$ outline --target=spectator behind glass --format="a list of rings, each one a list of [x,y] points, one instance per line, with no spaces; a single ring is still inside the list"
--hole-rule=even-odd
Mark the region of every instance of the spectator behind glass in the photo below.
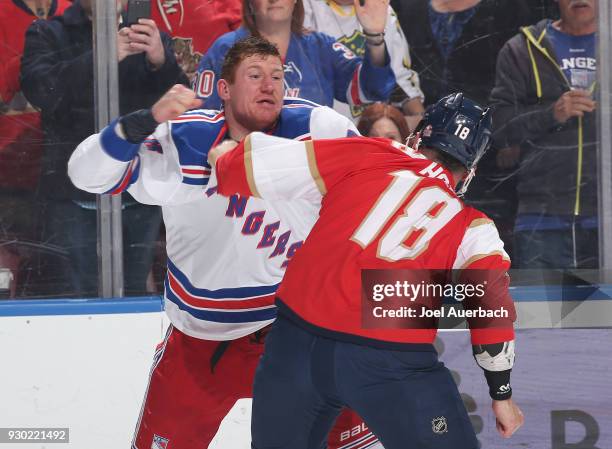
[[[299,97],[331,107],[334,99],[354,105],[387,100],[394,86],[395,78],[390,67],[382,34],[386,24],[388,0],[368,0],[363,7],[358,5],[356,11],[365,30],[373,36],[367,38],[367,49],[363,60],[330,36],[316,32],[308,32],[303,28],[304,12],[303,0],[243,0],[243,25],[240,29],[226,34],[217,39],[202,59],[198,68],[194,89],[199,97],[205,100],[204,107],[211,109],[221,109],[221,103],[216,88],[219,78],[223,59],[228,50],[235,42],[252,34],[265,38],[277,46],[284,62],[285,96]]]
[[[74,188],[67,176],[67,160],[79,142],[94,132],[95,113],[94,100],[94,74],[91,15],[92,11],[91,0],[78,0],[62,14],[49,21],[37,21],[28,29],[22,63],[21,84],[27,99],[41,110],[42,123],[45,136],[41,178],[38,193],[42,204],[43,221],[42,242],[55,245],[67,252],[69,264],[63,278],[47,287],[47,293],[65,295],[91,296],[97,293],[96,219],[96,196]],[[171,86],[178,82],[188,83],[175,60],[168,36],[160,34],[153,20],[141,19],[140,24],[122,28],[117,32],[119,71],[119,92],[120,110],[122,114],[150,106]],[[137,204],[128,194],[123,199],[123,217],[125,288],[127,294],[143,294],[147,292],[146,281],[151,265],[153,250],[161,219],[159,208]],[[133,171],[127,170],[126,179]],[[139,167],[135,166],[131,169],[138,171]]]
[[[397,14],[410,48],[412,67],[419,75],[422,90],[425,96],[426,106],[455,91],[462,91],[469,97],[482,104],[486,104],[494,82],[496,56],[503,44],[518,31],[519,26],[528,24],[531,16],[524,0],[393,0],[392,4]]]
[[[418,122],[424,110],[423,105],[423,94],[420,89],[418,74],[412,69],[407,42],[401,30],[395,13],[389,5],[387,12],[387,18],[384,38],[397,84],[392,97],[393,104],[401,109],[406,116],[415,116],[414,122]],[[305,16],[304,24],[308,28],[330,35],[345,45],[358,56],[363,57],[366,49],[366,37],[363,33],[363,28],[356,14],[353,0],[304,0]],[[333,108],[356,121],[364,108],[349,108],[346,104],[336,102]]]
[[[596,77],[595,35],[597,28],[597,0],[559,0],[560,20],[545,19],[535,25],[523,28],[520,33],[506,43],[498,56],[496,82],[490,99],[495,109],[494,123],[498,124],[493,137],[500,148],[520,146],[520,152],[513,152],[519,158],[518,179],[518,213],[515,229],[517,256],[516,266],[520,268],[593,268],[598,266],[597,199],[597,149],[595,115],[596,103],[592,100]]]
[[[42,133],[40,126],[40,114],[24,99],[19,82],[20,64],[24,46],[26,30],[34,20],[41,18],[45,19],[61,13],[70,3],[66,0],[45,0],[38,2],[34,0],[4,0],[0,9],[0,41],[2,48],[0,55],[0,295],[12,297],[28,294],[27,290],[21,289],[17,293],[17,284],[23,262],[29,258],[28,251],[29,245],[34,238],[36,225],[35,216],[36,207],[33,195],[40,171],[40,164]]]
[[[240,26],[242,14],[241,9],[241,0],[207,0],[205,7],[202,0],[165,0],[151,2],[151,17],[157,24],[158,28],[171,36],[177,61],[190,80],[193,81],[198,64],[202,56],[216,39],[223,34],[235,30]]]
[[[506,41],[518,32],[520,26],[530,23],[531,14],[524,0],[395,0],[393,4],[409,44],[414,71],[418,71],[426,106],[455,91],[461,91],[480,104],[487,104],[495,77],[495,62],[498,53]],[[479,175],[475,177],[466,196],[466,202],[484,212],[494,220],[508,251],[511,255],[512,232],[516,209],[515,188],[512,177],[508,180],[509,173],[496,166],[496,147],[481,160],[478,167]]]
[[[367,107],[363,112],[358,123],[358,129],[362,135],[370,137],[382,137],[394,140],[403,144],[407,141],[410,131],[402,113],[396,108],[390,105],[382,103],[376,103]]]

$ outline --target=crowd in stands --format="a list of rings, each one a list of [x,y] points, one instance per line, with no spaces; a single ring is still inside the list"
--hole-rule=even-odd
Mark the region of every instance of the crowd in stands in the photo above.
[[[150,18],[128,26],[126,19],[127,0],[118,0],[117,32],[120,114],[149,107],[176,83],[193,87],[207,109],[222,109],[216,83],[223,74],[223,59],[230,45],[249,35],[262,36],[277,46],[283,58],[285,94],[332,107],[354,121],[362,134],[404,141],[416,126],[426,107],[456,90],[494,110],[494,148],[482,162],[466,200],[495,220],[515,268],[598,268],[596,97],[597,0],[309,0],[164,0],[151,3]],[[66,162],[77,144],[96,131],[92,26],[92,0],[1,0],[0,17],[0,212],[0,295],[10,297],[89,297],[98,295],[97,197],[74,188],[67,177]],[[157,207],[141,205],[124,193],[122,197],[125,285],[127,295],[144,295],[156,292],[154,262],[159,245],[162,212]]]

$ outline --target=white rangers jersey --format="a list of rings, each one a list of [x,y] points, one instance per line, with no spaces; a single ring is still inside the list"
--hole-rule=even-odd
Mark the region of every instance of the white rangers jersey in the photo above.
[[[331,0],[304,0],[305,15],[304,26],[313,30],[330,35],[361,57],[365,54],[365,38],[353,6],[341,6]],[[412,69],[408,45],[394,10],[389,5],[385,30],[385,43],[390,59],[390,65],[395,77],[397,84],[404,92],[407,99],[420,98],[424,97],[420,87],[418,74]],[[358,119],[363,108],[350,106],[335,100],[334,109],[351,118]]]
[[[127,190],[135,199],[143,203],[162,206],[166,230],[168,266],[165,288],[165,309],[174,326],[190,336],[211,340],[229,340],[243,337],[268,325],[275,318],[274,295],[289,261],[301,245],[317,219],[319,206],[310,202],[270,202],[238,195],[224,197],[217,194],[216,180],[207,161],[207,152],[225,137],[227,129],[223,112],[207,110],[194,110],[163,124],[141,145],[130,143],[122,138],[118,121],[111,122],[101,133],[91,136],[78,146],[68,164],[69,176],[77,187],[93,193],[119,193]],[[302,100],[291,99],[286,101],[277,124],[270,134],[297,139],[344,137],[358,134],[351,121],[326,107],[319,107]]]

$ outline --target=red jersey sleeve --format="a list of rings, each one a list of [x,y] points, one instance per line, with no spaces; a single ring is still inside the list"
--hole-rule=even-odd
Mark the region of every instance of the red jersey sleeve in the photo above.
[[[237,193],[273,200],[306,199],[315,202],[320,201],[330,188],[366,163],[375,163],[377,153],[402,152],[384,139],[373,139],[358,137],[309,141],[296,141],[267,135],[263,133],[252,133],[233,150],[220,157],[216,163],[216,170],[219,193],[226,195]]]
[[[514,333],[513,324],[516,318],[516,313],[512,299],[509,293],[509,287],[510,279],[507,272],[510,267],[510,260],[503,247],[503,243],[493,222],[480,213],[476,213],[471,219],[458,249],[453,268],[461,271],[460,278],[462,283],[482,286],[485,295],[473,295],[464,299],[464,309],[474,311],[476,316],[468,317],[467,321],[470,328],[472,344],[478,345],[499,343],[514,340]],[[479,310],[483,311],[481,315],[476,314]],[[484,312],[490,312],[488,316],[484,316]]]

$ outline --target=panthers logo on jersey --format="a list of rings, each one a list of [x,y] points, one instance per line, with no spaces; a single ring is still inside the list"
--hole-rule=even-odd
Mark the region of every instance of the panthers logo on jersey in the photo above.
[[[195,51],[193,47],[193,39],[191,38],[174,37],[172,40],[176,59],[179,65],[188,77],[191,83],[192,82],[202,55],[201,53]]]

